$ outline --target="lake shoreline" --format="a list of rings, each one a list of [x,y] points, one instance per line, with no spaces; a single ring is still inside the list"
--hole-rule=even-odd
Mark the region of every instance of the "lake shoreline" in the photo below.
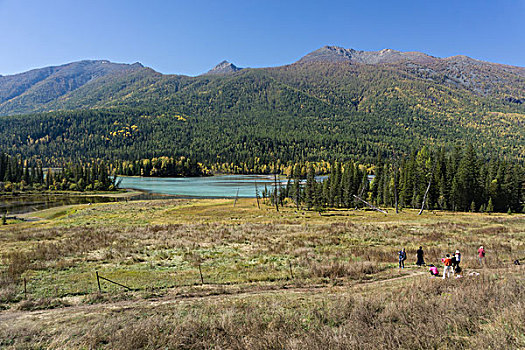
[[[127,189],[123,188],[117,191],[90,191],[85,192],[75,191],[24,191],[12,192],[0,193],[0,200],[6,198],[16,198],[34,196],[61,196],[84,197],[112,197],[116,198],[125,197],[130,197],[141,194],[143,192],[136,190],[131,191]]]
[[[150,200],[172,198],[177,198],[171,195],[159,194],[133,189],[124,189],[120,191],[109,193],[93,193],[49,192],[45,193],[39,192],[33,192],[4,195],[0,197],[0,213],[7,213],[10,218],[15,218],[25,214],[30,214],[44,210],[65,206],[89,204],[143,200]]]
[[[86,204],[104,202],[132,201],[162,199],[219,199],[256,198],[256,187],[259,197],[262,197],[265,190],[270,191],[274,186],[273,176],[263,175],[216,175],[205,177],[167,178],[153,177],[117,177],[122,182],[118,191],[105,192],[97,191],[84,192],[70,191],[31,191],[0,194],[0,212],[6,212],[11,216],[19,216],[23,214],[32,213],[47,209],[78,204]],[[278,182],[281,186],[285,185],[285,177],[279,177]]]

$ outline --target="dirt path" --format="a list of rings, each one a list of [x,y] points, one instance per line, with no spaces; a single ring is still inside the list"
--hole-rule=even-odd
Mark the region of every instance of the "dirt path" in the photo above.
[[[39,319],[59,317],[62,315],[72,316],[74,314],[83,314],[100,313],[114,311],[122,311],[135,308],[154,308],[158,306],[165,305],[210,300],[220,300],[234,298],[241,298],[249,296],[274,295],[280,295],[293,293],[306,294],[317,294],[323,292],[327,292],[331,294],[345,292],[350,289],[394,282],[400,280],[417,277],[427,273],[420,271],[411,272],[405,275],[374,281],[362,281],[351,284],[345,284],[337,286],[328,285],[324,284],[320,285],[312,285],[304,287],[290,286],[257,286],[250,290],[205,290],[191,294],[168,295],[157,298],[128,300],[105,303],[76,305],[67,307],[34,311],[7,310],[0,313],[0,325],[6,326],[7,323],[14,322],[24,319]]]

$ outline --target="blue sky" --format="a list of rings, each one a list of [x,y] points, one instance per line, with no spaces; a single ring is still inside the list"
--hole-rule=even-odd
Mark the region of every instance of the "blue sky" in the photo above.
[[[56,65],[83,59],[106,59],[117,62],[132,63],[138,61],[160,72],[193,75],[203,73],[224,59],[243,67],[263,67],[287,64],[324,45],[334,45],[362,50],[377,50],[388,48],[404,51],[420,51],[439,57],[463,54],[479,59],[525,67],[525,0],[476,0],[352,1],[301,1],[271,0],[247,1],[151,0],[146,1],[126,0],[0,0],[0,74],[11,74],[49,65]]]

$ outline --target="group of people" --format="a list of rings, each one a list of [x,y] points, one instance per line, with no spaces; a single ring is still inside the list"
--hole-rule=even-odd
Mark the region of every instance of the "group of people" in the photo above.
[[[407,254],[405,248],[403,248],[398,252],[399,258],[399,268],[404,268],[404,262],[405,262],[407,258]],[[416,265],[421,266],[425,265],[424,258],[424,253],[421,246],[417,251],[417,260]]]
[[[441,260],[444,266],[443,274],[442,279],[450,278],[450,274],[455,275],[457,277],[461,277],[462,268],[459,266],[461,261],[461,253],[457,249],[455,253],[452,257],[448,254],[443,258]],[[437,276],[432,269],[430,272],[432,276]],[[437,273],[437,267],[435,271]]]
[[[448,254],[440,260],[444,266],[443,274],[442,279],[450,278],[450,275],[456,275],[456,277],[461,277],[462,268],[460,266],[462,259],[460,251],[456,250],[454,254]],[[416,265],[421,267],[426,265],[424,259],[424,252],[421,246],[420,246],[416,253],[417,258]],[[407,259],[407,255],[405,247],[398,252],[399,258],[399,269],[404,268],[404,263]],[[483,266],[486,253],[482,245],[478,250],[478,260],[481,266]],[[427,267],[429,267],[429,273],[435,277],[439,275],[438,269],[435,265],[431,264]]]

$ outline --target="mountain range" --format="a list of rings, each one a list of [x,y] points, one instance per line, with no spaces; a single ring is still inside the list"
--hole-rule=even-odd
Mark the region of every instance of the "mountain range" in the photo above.
[[[26,141],[38,139],[41,134],[51,137],[47,129],[35,135],[30,134],[31,124],[52,118],[83,115],[88,119],[97,113],[99,119],[108,122],[100,114],[119,116],[146,129],[171,115],[164,128],[175,128],[185,136],[174,139],[170,152],[201,152],[206,160],[219,156],[226,149],[248,156],[250,150],[266,154],[269,148],[287,149],[285,158],[303,157],[324,158],[377,153],[377,149],[388,147],[404,151],[415,144],[425,141],[440,146],[449,146],[457,142],[471,142],[484,151],[502,153],[525,159],[523,124],[525,120],[525,68],[481,61],[464,56],[440,58],[417,52],[402,52],[389,49],[378,51],[361,51],[333,46],[325,46],[286,66],[263,68],[240,68],[225,60],[203,75],[194,77],[162,74],[140,64],[118,64],[107,61],[80,61],[56,67],[48,67],[14,75],[0,76],[0,115],[9,116],[27,114],[32,116],[0,118],[0,132],[8,124],[22,134],[10,139],[0,135],[0,147],[17,152],[39,153]],[[157,155],[166,150],[145,138],[141,154]],[[316,152],[297,154],[294,144],[315,143]],[[217,151],[205,145],[204,133],[216,139]],[[107,137],[106,130],[83,130],[95,137]],[[75,138],[76,131],[65,125],[67,137]],[[146,115],[154,118],[155,122],[138,118]],[[115,157],[121,153],[109,153]]]
[[[130,64],[118,64],[103,60],[90,61],[86,60],[67,64],[61,66],[36,69],[16,75],[0,76],[0,114],[7,115],[63,109],[91,108],[101,106],[109,106],[127,101],[115,101],[114,96],[101,96],[96,93],[108,85],[121,84],[117,92],[128,91],[141,87],[144,81],[155,80],[156,85],[171,80],[175,81],[189,79],[200,81],[213,75],[224,76],[240,72],[242,69],[227,61],[223,61],[202,76],[192,78],[174,75],[163,75],[138,63]],[[378,51],[360,51],[333,46],[325,46],[304,56],[294,64],[288,66],[262,69],[249,69],[263,71],[284,69],[288,71],[295,68],[303,70],[309,64],[314,70],[317,63],[354,65],[349,70],[359,71],[375,66],[383,70],[397,70],[397,74],[407,74],[409,79],[422,79],[427,81],[452,87],[458,87],[484,97],[494,97],[518,104],[525,104],[525,68],[480,61],[464,56],[456,56],[445,58],[438,58],[419,52],[402,52],[389,49]],[[97,101],[87,101],[93,94],[97,95]]]

